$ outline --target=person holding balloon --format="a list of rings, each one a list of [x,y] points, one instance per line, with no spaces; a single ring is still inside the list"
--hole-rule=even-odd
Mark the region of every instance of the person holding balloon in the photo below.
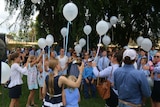
[[[16,52],[14,54],[13,52],[10,56],[10,59],[14,61],[13,62],[11,66],[11,70],[10,79],[11,80],[8,86],[9,90],[9,96],[11,99],[9,107],[19,107],[19,100],[20,96],[22,93],[22,85],[23,83],[22,78],[22,74],[28,75],[26,74],[28,74],[28,70],[27,68],[28,64],[28,60],[24,66],[24,67],[23,69],[20,65],[21,59],[21,54]]]
[[[114,74],[115,70],[118,69],[121,64],[122,58],[122,52],[120,51],[118,52],[116,52],[112,54],[111,62],[112,64],[113,65],[109,66],[103,70],[99,71],[98,70],[98,69],[95,62],[92,62],[93,72],[96,77],[101,77],[105,78],[104,77],[108,79],[111,83],[110,94],[110,98],[106,99],[106,102],[105,107],[117,107],[118,103],[118,94],[117,90],[113,87],[114,85],[114,77],[115,79]]]

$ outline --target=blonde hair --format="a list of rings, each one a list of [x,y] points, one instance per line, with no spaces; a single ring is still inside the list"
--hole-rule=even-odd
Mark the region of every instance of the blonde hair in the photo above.
[[[30,62],[29,60],[30,63],[34,60],[35,56],[34,55],[30,55],[29,58]]]
[[[77,81],[77,78],[73,75],[69,75],[68,78],[69,79],[75,82]]]
[[[59,62],[58,59],[53,59],[49,61],[49,69],[50,67],[53,71],[55,69]]]
[[[53,97],[54,93],[54,74],[52,73],[49,74],[48,85],[48,91],[51,96],[49,97]]]
[[[69,74],[68,79],[74,82],[78,81],[77,80],[77,79],[74,75],[70,75]],[[74,90],[76,88],[68,87],[69,88]]]
[[[53,97],[54,93],[54,73],[50,73],[49,75],[48,84],[48,90],[50,97]],[[58,59],[53,59],[49,61],[49,69],[50,67],[53,71],[54,70],[56,66],[57,66],[59,62],[58,63]]]

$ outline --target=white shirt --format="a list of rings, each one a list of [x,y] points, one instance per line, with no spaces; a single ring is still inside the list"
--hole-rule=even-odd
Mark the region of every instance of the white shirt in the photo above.
[[[99,72],[97,68],[98,67],[93,67],[93,72],[96,77],[99,77],[97,76],[102,77],[107,77],[108,80],[113,84],[114,84],[114,72],[118,67],[119,69],[119,64],[112,64],[112,66],[109,66],[103,70]],[[118,91],[113,88],[112,88],[114,92],[118,95]],[[111,73],[112,73],[112,74],[111,75]]]
[[[67,61],[68,63],[68,58],[69,57],[65,56],[62,58],[60,58],[60,55],[58,56],[57,57],[60,63],[61,68],[64,69],[66,65]]]
[[[23,84],[22,78],[22,74],[27,75],[28,72],[27,67],[21,68],[23,67],[19,67],[21,66],[17,63],[15,63],[11,65],[11,76],[10,74],[11,81],[8,87],[10,88],[14,86]]]

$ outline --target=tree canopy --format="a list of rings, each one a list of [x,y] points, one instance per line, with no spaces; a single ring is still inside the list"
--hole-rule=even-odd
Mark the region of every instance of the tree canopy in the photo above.
[[[83,31],[83,29],[84,25],[88,24],[92,26],[92,31],[90,35],[90,41],[94,41],[89,44],[92,46],[96,46],[99,37],[97,33],[96,32],[96,23],[102,19],[109,21],[110,17],[113,16],[117,16],[118,18],[118,22],[116,26],[109,30],[107,34],[111,36],[112,38],[112,43],[115,43],[120,45],[123,46],[127,45],[130,37],[135,40],[139,36],[147,37],[149,38],[156,43],[160,34],[160,8],[158,0],[83,0],[73,0],[72,2],[76,4],[78,8],[78,15],[75,20],[73,20],[72,24],[69,26],[71,27],[69,35],[69,46],[72,46],[74,42],[81,38],[82,37],[86,38],[86,36]],[[61,28],[65,26],[67,26],[67,22],[62,13],[64,5],[70,1],[60,0],[42,0],[39,2],[35,4],[30,1],[32,0],[6,0],[7,4],[6,7],[10,12],[10,14],[14,13],[15,10],[20,9],[20,15],[17,17],[22,19],[22,24],[21,28],[25,28],[29,24],[30,16],[34,14],[36,12],[34,11],[39,11],[39,15],[37,17],[36,27],[37,29],[37,36],[42,37],[46,37],[47,34],[51,34],[54,36],[55,40],[61,44],[62,44],[62,40],[63,38],[60,33]],[[89,13],[87,15],[85,14],[87,9],[89,9]]]

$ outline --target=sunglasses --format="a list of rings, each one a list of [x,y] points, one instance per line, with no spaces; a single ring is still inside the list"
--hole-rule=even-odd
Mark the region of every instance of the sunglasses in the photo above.
[[[154,58],[159,58],[160,56],[154,56]]]

